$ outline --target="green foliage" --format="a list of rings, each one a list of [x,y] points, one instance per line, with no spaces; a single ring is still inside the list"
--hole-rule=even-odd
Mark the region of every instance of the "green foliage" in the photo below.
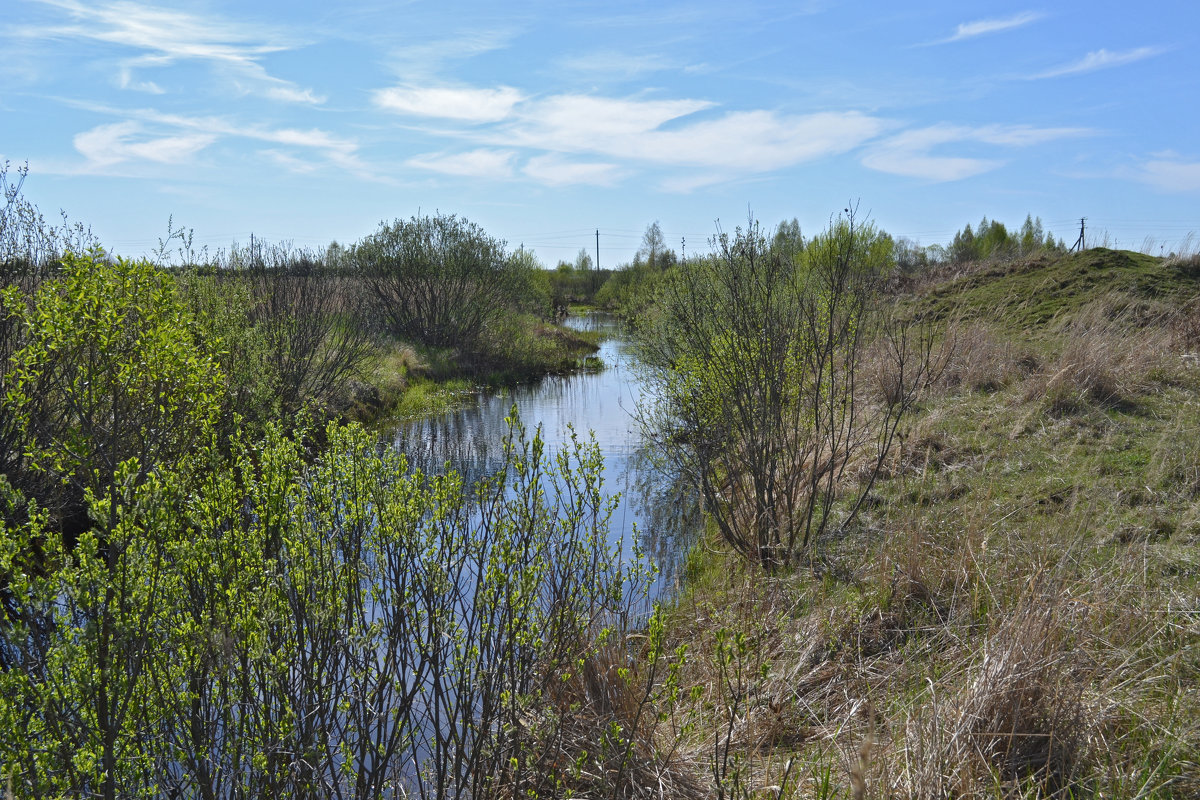
[[[799,222],[795,217],[789,221],[781,221],[776,228],[771,241],[771,249],[779,252],[785,257],[792,260],[798,259],[806,246]]]
[[[35,504],[25,524],[8,526],[0,540],[0,575],[5,575],[5,615],[0,630],[0,758],[20,795],[181,796],[290,796],[351,791],[362,797],[392,796],[397,788],[422,783],[432,792],[490,797],[498,785],[536,786],[543,776],[509,764],[535,762],[543,741],[527,720],[543,710],[537,699],[561,667],[588,658],[592,630],[603,621],[626,619],[641,578],[606,543],[611,502],[600,491],[600,459],[595,447],[579,441],[553,456],[515,423],[502,471],[474,487],[464,486],[458,475],[428,476],[410,471],[402,454],[379,451],[374,437],[357,427],[331,427],[328,450],[305,468],[306,441],[270,427],[264,440],[236,439],[229,454],[215,436],[200,443],[186,469],[146,469],[133,458],[118,465],[111,492],[86,495],[92,517],[111,521],[68,546]],[[6,505],[23,502],[0,481]]]
[[[659,269],[648,264],[636,262],[624,268],[613,271],[594,296],[596,305],[609,309],[629,318],[636,318],[649,309],[661,287],[668,281],[673,269]]]
[[[235,423],[261,430],[270,420],[278,417],[282,410],[278,376],[273,365],[266,330],[256,324],[253,315],[255,301],[252,283],[240,272],[189,269],[179,273],[176,280],[180,296],[195,318],[199,341],[211,351],[226,379],[225,391],[222,400],[222,428],[230,433]]]
[[[322,253],[266,245],[255,239],[250,246],[223,251],[202,267],[190,267],[181,272],[181,288],[202,322],[211,328],[204,334],[221,342],[222,364],[229,378],[226,415],[236,414],[259,427],[278,414],[290,418],[306,406],[328,409],[343,405],[345,382],[369,371],[377,348],[376,326],[370,322],[360,283],[344,270],[342,249],[332,246]],[[190,257],[190,245],[180,253]]]
[[[956,234],[946,253],[947,260],[956,264],[984,260],[1001,260],[1030,255],[1043,249],[1061,251],[1065,249],[1060,241],[1056,242],[1052,234],[1044,232],[1040,218],[1035,219],[1028,214],[1019,232],[1011,233],[1001,222],[983,217],[975,230],[969,224]]]
[[[590,304],[598,302],[597,293],[614,272],[608,269],[596,270],[592,257],[586,249],[581,249],[573,263],[560,261],[554,271],[547,273],[553,305],[556,310],[561,310],[572,304]]]
[[[375,309],[394,334],[423,344],[460,347],[467,351],[475,349],[487,328],[519,301],[529,285],[527,259],[512,259],[505,254],[503,243],[487,235],[478,225],[452,215],[416,217],[383,224],[377,232],[361,240],[352,250],[351,259],[372,298]]]
[[[194,319],[179,299],[172,276],[146,262],[107,259],[96,253],[65,256],[60,277],[41,286],[28,306],[11,292],[6,299],[7,312],[22,319],[27,343],[13,355],[6,409],[22,421],[31,440],[29,457],[34,465],[82,488],[103,492],[114,486],[120,464],[137,463],[139,473],[180,460],[217,414],[222,380],[217,364],[199,344]]]

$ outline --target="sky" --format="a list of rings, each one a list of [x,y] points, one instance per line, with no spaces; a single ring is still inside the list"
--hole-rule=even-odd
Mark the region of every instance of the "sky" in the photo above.
[[[172,225],[192,230],[194,245],[220,248],[255,237],[310,248],[357,241],[388,221],[435,213],[464,216],[513,248],[524,244],[549,266],[598,247],[604,268],[631,261],[648,224],[657,220],[670,247],[706,252],[709,238],[755,219],[768,227],[795,217],[810,236],[850,205],[888,232],[929,246],[986,216],[1016,227],[1031,213],[1070,245],[1086,216],[1089,242],[1156,252],[1197,247],[1200,213],[1200,2],[1170,2],[823,2],[420,2],[5,0],[5,49],[0,61],[0,160],[29,166],[24,193],[50,217],[60,210],[90,226],[107,248],[130,257],[150,253]]]

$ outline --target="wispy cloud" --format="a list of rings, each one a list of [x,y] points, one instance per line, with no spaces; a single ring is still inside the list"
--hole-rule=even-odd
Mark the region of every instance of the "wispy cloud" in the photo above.
[[[525,175],[540,183],[551,186],[580,185],[611,186],[618,182],[625,172],[619,165],[612,163],[571,161],[555,154],[547,154],[530,158],[522,170]]]
[[[509,178],[514,174],[512,165],[516,155],[513,151],[486,149],[478,149],[460,153],[436,153],[419,155],[405,161],[408,165],[417,168],[455,176],[495,179]]]
[[[689,168],[730,179],[766,172],[849,151],[887,130],[886,121],[855,111],[789,115],[767,110],[734,111],[701,118],[694,115],[716,110],[713,101],[687,98],[609,97],[591,94],[563,94],[530,98],[509,87],[491,89],[410,88],[378,90],[374,99],[381,108],[415,117],[431,117],[471,124],[448,133],[498,150],[473,151],[459,159],[443,153],[418,157],[409,164],[452,174],[501,174],[495,152],[532,151],[523,174],[549,184],[582,183],[610,184],[628,173],[631,165],[654,168]],[[597,164],[587,160],[588,156],[605,159]]]
[[[523,99],[523,95],[514,88],[503,86],[493,89],[431,87],[395,87],[377,90],[372,95],[373,101],[378,108],[397,113],[433,117],[470,122],[493,122],[501,120],[509,116],[514,106]]]
[[[361,160],[357,141],[317,128],[276,127],[258,124],[245,124],[223,116],[192,116],[165,113],[152,109],[123,110],[91,103],[74,103],[77,107],[97,113],[123,117],[124,121],[99,126],[76,137],[76,149],[85,155],[91,154],[92,161],[106,153],[128,160],[135,157],[169,163],[163,159],[152,158],[149,154],[177,152],[183,156],[189,143],[206,146],[222,139],[244,139],[278,146],[265,152],[270,160],[300,173],[324,166],[332,166],[365,179],[383,180],[379,173]],[[154,146],[134,141],[138,135],[161,144]],[[303,162],[304,169],[292,169]],[[79,137],[83,137],[83,148],[79,146]],[[155,131],[154,138],[150,138],[149,130]]]
[[[1200,161],[1187,161],[1174,154],[1163,154],[1144,163],[1134,174],[1135,178],[1162,191],[1177,193],[1189,193],[1200,192]]]
[[[73,140],[74,148],[86,158],[88,163],[84,171],[96,171],[128,161],[148,161],[164,164],[177,164],[187,161],[198,152],[215,142],[218,137],[207,133],[196,133],[173,136],[149,136],[136,120],[102,125],[76,135]]]
[[[447,63],[461,61],[506,48],[518,33],[514,28],[497,28],[464,33],[443,39],[423,41],[395,48],[389,58],[391,68],[407,82],[427,81],[440,74]]]
[[[660,54],[635,54],[614,50],[599,50],[563,57],[557,63],[562,70],[590,79],[606,81],[630,79],[655,72],[676,68],[676,62]]]
[[[1127,51],[1115,52],[1103,49],[1089,53],[1081,59],[1029,76],[1030,80],[1044,79],[1088,73],[1098,70],[1125,65],[1160,55],[1166,51],[1166,47],[1146,46]]]
[[[984,19],[959,24],[950,36],[927,43],[933,45],[956,42],[996,33],[1012,30],[1042,19],[1046,15],[1040,12],[1027,11],[1008,17]]]
[[[850,150],[884,131],[884,121],[856,112],[784,115],[764,110],[728,112],[717,117],[692,121],[685,118],[714,106],[711,102],[694,100],[628,100],[564,94],[519,110],[517,119],[495,133],[496,138],[515,145],[565,153],[595,154],[660,167],[696,167],[735,174],[766,172]]]
[[[935,154],[933,149],[946,145],[958,143],[986,144],[1005,147],[1027,147],[1056,140],[1090,135],[1092,131],[1082,128],[1039,128],[1023,125],[994,125],[974,127],[941,124],[902,132],[870,147],[862,159],[863,166],[879,171],[936,182],[958,181],[996,169],[1005,162],[998,159]]]
[[[116,79],[119,86],[153,92],[162,89],[156,83],[135,78],[135,70],[166,67],[181,61],[197,61],[207,63],[243,91],[285,101],[311,104],[324,102],[324,98],[289,81],[270,75],[259,61],[267,54],[293,48],[299,44],[275,32],[240,21],[236,22],[170,9],[164,9],[126,0],[84,4],[75,0],[38,0],[62,11],[71,19],[67,24],[20,28],[14,32],[21,38],[58,40],[71,39],[95,41],[137,51],[143,55],[120,60]]]

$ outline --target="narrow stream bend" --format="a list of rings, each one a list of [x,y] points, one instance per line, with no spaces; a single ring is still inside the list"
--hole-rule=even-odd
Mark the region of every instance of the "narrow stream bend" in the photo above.
[[[644,551],[662,571],[651,590],[652,599],[669,592],[699,517],[693,493],[654,467],[644,448],[635,415],[643,389],[636,374],[636,356],[621,321],[601,311],[567,318],[566,325],[574,329],[599,331],[607,335],[598,353],[606,367],[603,371],[546,377],[537,383],[496,394],[480,394],[475,401],[457,410],[400,424],[386,434],[393,446],[406,454],[412,466],[428,473],[441,473],[447,468],[460,472],[469,483],[494,473],[503,462],[502,441],[508,430],[506,419],[514,405],[530,432],[540,425],[548,454],[568,445],[572,427],[580,437],[594,436],[604,460],[604,491],[620,497],[611,519],[610,544],[622,543],[627,554],[636,534]]]

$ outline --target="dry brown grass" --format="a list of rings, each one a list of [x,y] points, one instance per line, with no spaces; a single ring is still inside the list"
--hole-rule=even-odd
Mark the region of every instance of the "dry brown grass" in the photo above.
[[[1069,627],[1070,607],[1057,597],[1033,596],[1001,621],[962,670],[961,679],[932,682],[925,703],[916,705],[905,726],[903,743],[893,757],[903,763],[896,788],[912,799],[992,795],[996,786],[1036,786],[1039,794],[1051,795],[1073,783],[1076,767],[1085,755],[1080,747],[1086,741],[1080,656],[1071,649]]]
[[[1111,301],[1101,301],[1080,312],[1062,331],[1064,342],[1057,358],[1050,361],[1027,381],[1024,395],[1026,401],[1042,401],[1051,413],[1063,415],[1074,413],[1090,407],[1119,407],[1134,403],[1138,394],[1146,389],[1146,376],[1162,363],[1171,348],[1172,337],[1161,319],[1143,320],[1139,309],[1114,307]]]
[[[827,554],[830,564],[790,576],[759,577],[730,560],[679,602],[675,635],[692,646],[683,684],[701,687],[696,701],[671,710],[671,717],[694,725],[678,747],[709,796],[717,796],[713,766],[727,744],[740,782],[723,785],[725,797],[985,798],[1188,797],[1200,793],[1200,698],[1190,690],[1200,676],[1200,591],[1160,580],[1162,569],[1200,571],[1200,564],[1154,543],[1120,545],[1116,560],[1099,554],[1088,505],[1063,504],[1057,534],[1018,535],[997,512],[997,504],[985,493],[945,519],[934,506],[907,506],[885,521],[884,539],[851,538]],[[723,690],[714,630],[743,630],[750,640],[742,666],[746,680],[735,693]]]
[[[1011,341],[1000,337],[991,326],[978,322],[966,323],[958,322],[950,326],[947,337],[952,349],[940,378],[940,386],[949,389],[963,387],[973,391],[996,391],[1025,376],[1039,367],[1039,360],[1032,351],[1016,347]]]

